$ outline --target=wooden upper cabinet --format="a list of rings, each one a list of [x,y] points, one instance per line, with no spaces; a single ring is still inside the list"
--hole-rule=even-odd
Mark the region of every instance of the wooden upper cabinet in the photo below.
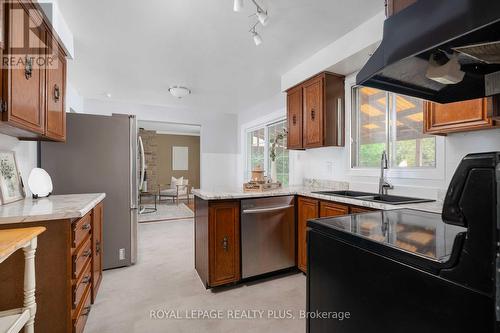
[[[240,209],[238,200],[237,201],[223,202],[210,203],[209,212],[209,274],[210,278],[209,285],[213,287],[216,286],[239,281],[241,276],[240,261],[240,228],[239,217]]]
[[[303,120],[304,140],[303,144],[304,148],[310,148],[321,147],[323,144],[323,140],[324,130],[323,125],[324,121],[323,116],[323,100],[324,93],[323,88],[324,86],[323,77],[318,77],[306,82],[303,86],[303,96],[304,98],[303,103],[304,107],[303,112]]]
[[[344,77],[339,75],[324,72],[294,87],[287,91],[288,96],[287,101],[289,131],[288,144],[288,149],[305,149],[329,146],[344,146],[345,142],[345,135],[344,122],[345,117],[344,104]]]
[[[287,110],[288,132],[287,141],[288,149],[303,149],[303,135],[302,116],[302,112],[303,96],[302,85],[289,91],[287,97]]]
[[[46,85],[46,105],[47,113],[46,120],[45,137],[58,141],[65,141],[66,137],[66,123],[65,100],[66,59],[63,51],[59,49],[57,43],[50,36],[49,43],[51,51],[47,58],[47,68],[46,72],[47,76]]]
[[[486,129],[497,127],[496,122],[492,119],[493,105],[491,98],[485,98],[447,104],[441,104],[429,102],[425,102],[424,117],[424,132],[430,134],[444,135],[448,133],[470,131]]]
[[[12,1],[5,5],[5,1],[0,0],[0,20],[4,19],[3,25],[0,21],[1,30],[0,36],[6,36],[3,51],[3,59],[4,67],[1,72],[1,90],[0,111],[1,115],[0,132],[26,140],[47,140],[65,141],[66,132],[65,106],[66,56],[52,30],[50,22],[46,22],[37,1]],[[0,37],[0,48],[4,38]]]
[[[330,202],[329,202],[324,201],[320,202],[320,217],[331,217],[348,215],[349,213],[349,207],[350,206],[341,204]]]
[[[3,70],[3,93],[6,112],[3,112],[2,120],[24,131],[20,132],[19,136],[36,137],[45,133],[45,109],[43,95],[45,84],[45,67],[39,64],[39,60],[45,57],[46,30],[42,24],[41,17],[32,14],[26,9],[15,2],[9,5],[9,9],[6,14],[7,22],[7,37],[5,54],[15,62]],[[26,22],[30,24],[29,44],[25,40]]]
[[[387,0],[385,1],[386,11],[386,16],[389,17],[396,14],[402,10],[418,1],[416,0]]]
[[[314,219],[319,217],[319,201],[315,199],[311,199],[307,198],[299,197],[297,203],[298,201],[298,214],[297,218],[298,224],[298,234],[297,239],[298,247],[297,266],[301,271],[306,272],[307,270],[307,220]]]

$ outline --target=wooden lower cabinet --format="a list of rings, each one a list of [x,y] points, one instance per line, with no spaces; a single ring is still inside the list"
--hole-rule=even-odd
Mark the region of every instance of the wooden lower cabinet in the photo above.
[[[36,296],[37,310],[34,330],[38,333],[78,333],[83,332],[93,299],[91,291],[96,290],[92,276],[93,272],[95,248],[93,244],[94,229],[98,227],[92,218],[103,207],[101,203],[83,217],[79,219],[69,219],[9,224],[0,224],[0,230],[6,229],[42,226],[46,228],[46,232],[39,236],[35,262],[36,268]],[[9,281],[9,283],[0,283],[0,311],[12,308],[22,307],[22,297],[24,268],[24,257],[21,250],[4,261],[0,273],[0,281]]]
[[[349,213],[349,206],[344,204],[335,203],[331,202],[323,201],[320,204],[320,217],[331,217],[348,215]]]
[[[102,201],[93,209],[92,214],[92,246],[93,250],[92,255],[92,265],[91,269],[92,287],[92,291],[91,298],[93,304],[95,301],[100,284],[102,280],[102,254],[103,256],[102,247],[102,231],[103,217],[104,209]]]
[[[447,133],[460,132],[488,129],[498,127],[498,125],[493,119],[493,102],[491,98],[485,98],[447,104],[441,104],[429,102],[425,102],[424,115],[424,132],[428,134],[442,135],[446,135]]]
[[[240,203],[238,200],[230,201],[207,201],[196,197],[195,202],[195,267],[206,288],[237,282],[241,279],[240,248]]]
[[[366,207],[350,206],[349,210],[350,212],[350,214],[364,213],[367,212],[377,211],[377,209],[369,208]]]
[[[307,270],[307,221],[310,219],[314,219],[319,217],[319,200],[301,197],[299,197],[297,201],[298,202],[297,215],[298,230],[297,231],[297,245],[298,250],[297,261],[297,266],[301,271],[306,272]]]

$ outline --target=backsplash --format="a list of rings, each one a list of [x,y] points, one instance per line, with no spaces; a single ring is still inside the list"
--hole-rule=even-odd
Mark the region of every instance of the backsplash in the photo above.
[[[310,188],[325,188],[337,191],[340,190],[348,190],[349,188],[349,184],[348,182],[336,181],[332,180],[316,179],[304,178],[303,181],[303,186]]]

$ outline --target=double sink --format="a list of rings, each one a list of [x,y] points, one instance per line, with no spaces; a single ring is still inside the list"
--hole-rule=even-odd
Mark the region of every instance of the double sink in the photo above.
[[[346,190],[348,191],[317,191],[312,193],[324,195],[347,197],[362,200],[381,203],[385,203],[393,205],[409,204],[418,203],[430,202],[434,202],[436,200],[409,197],[390,195],[374,193],[354,191]]]

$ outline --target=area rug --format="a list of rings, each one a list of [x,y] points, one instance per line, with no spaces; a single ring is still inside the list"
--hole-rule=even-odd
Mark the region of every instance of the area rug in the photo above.
[[[179,203],[179,205],[173,204],[158,204],[156,212],[141,214],[139,216],[139,223],[152,222],[165,221],[183,219],[194,218],[194,213],[183,203]],[[149,204],[145,207],[152,207],[154,206]]]

